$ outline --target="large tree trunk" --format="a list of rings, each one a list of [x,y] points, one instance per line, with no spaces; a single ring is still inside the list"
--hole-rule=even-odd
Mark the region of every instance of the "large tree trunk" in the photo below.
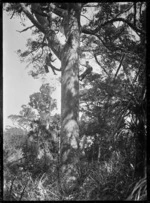
[[[78,52],[80,44],[80,30],[79,15],[74,9],[70,9],[67,16],[66,23],[67,23],[65,32],[67,41],[62,54],[62,65],[61,88],[61,140],[60,147],[61,145],[60,154],[60,178],[61,188],[67,192],[71,192],[72,188],[76,185],[77,179],[77,174],[76,165],[79,159],[78,151],[79,129],[78,121],[79,113],[79,81],[78,77],[79,73],[79,56]]]
[[[78,123],[79,111],[79,81],[78,77],[79,73],[79,57],[80,35],[80,12],[82,5],[81,3],[67,3],[65,8],[63,12],[57,12],[64,9],[56,9],[55,5],[51,5],[53,12],[59,15],[64,18],[62,27],[64,28],[64,33],[67,40],[65,46],[63,47],[57,38],[57,36],[51,25],[49,33],[49,30],[46,25],[45,27],[42,22],[45,18],[42,16],[40,16],[41,20],[39,22],[39,15],[36,19],[29,10],[24,3],[19,3],[23,11],[33,24],[42,32],[43,32],[48,42],[49,46],[57,57],[61,60],[61,68],[62,72],[61,81],[61,129],[60,142],[59,177],[62,189],[70,190],[70,182],[75,181],[71,186],[75,187],[74,186],[78,178],[76,166],[79,160],[79,127]]]

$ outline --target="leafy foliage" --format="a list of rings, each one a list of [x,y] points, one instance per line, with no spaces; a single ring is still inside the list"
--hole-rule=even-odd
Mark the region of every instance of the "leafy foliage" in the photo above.
[[[88,19],[88,23],[81,27],[81,46],[79,51],[82,60],[93,59],[99,68],[97,72],[93,72],[84,79],[80,85],[80,109],[81,117],[79,122],[80,128],[80,138],[79,143],[81,150],[81,154],[77,172],[80,177],[76,186],[70,189],[71,193],[67,193],[67,189],[63,188],[60,194],[58,168],[60,167],[59,163],[60,139],[60,115],[52,115],[52,111],[56,108],[56,101],[52,99],[51,94],[54,90],[48,84],[42,85],[39,92],[32,94],[28,105],[23,105],[19,115],[11,115],[10,118],[17,122],[19,126],[28,128],[25,132],[21,129],[15,128],[7,129],[5,133],[4,152],[6,172],[5,176],[6,184],[5,199],[12,198],[18,200],[108,200],[143,200],[147,197],[146,188],[146,149],[145,145],[147,137],[146,132],[146,108],[147,104],[146,97],[146,83],[145,74],[146,70],[145,65],[146,52],[145,48],[146,40],[145,34],[146,30],[145,22],[146,4],[143,2],[133,3],[135,2],[123,3],[116,2],[108,3],[98,3],[94,9],[93,19]],[[23,52],[17,51],[21,58],[27,58],[33,65],[36,71],[35,75],[43,72],[43,68],[45,55],[49,52],[47,41],[35,26],[33,30],[34,39],[29,39],[27,43],[27,50]],[[60,30],[63,20],[59,17],[53,17],[53,26],[55,34]],[[83,16],[88,12],[88,7],[93,3],[84,3],[81,12]],[[15,10],[20,13],[15,4],[10,4],[9,11]],[[62,4],[55,3],[56,8],[67,10],[67,8],[61,8]],[[14,155],[17,162],[11,163]]]

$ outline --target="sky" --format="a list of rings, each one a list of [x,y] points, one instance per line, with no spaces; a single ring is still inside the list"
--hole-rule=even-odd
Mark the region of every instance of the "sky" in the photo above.
[[[28,104],[29,100],[29,96],[34,93],[39,91],[39,89],[41,86],[43,81],[40,77],[40,79],[35,79],[31,77],[28,73],[29,69],[26,68],[27,63],[21,63],[19,58],[16,52],[19,49],[24,50],[25,48],[26,41],[30,36],[30,31],[20,33],[15,30],[21,30],[25,28],[20,24],[20,22],[19,18],[11,19],[10,18],[7,13],[4,12],[3,15],[3,126],[4,124],[3,128],[4,130],[7,125],[12,125],[12,123],[10,119],[8,119],[8,116],[12,114],[18,114],[21,109],[22,104]],[[53,98],[57,99],[58,108],[58,112],[60,112],[60,85],[59,87],[57,83],[57,91],[53,93]],[[50,82],[55,83],[55,81],[54,77],[49,74],[48,72],[47,77],[47,81],[52,81]]]
[[[40,77],[39,79],[35,79],[28,75],[29,69],[26,69],[27,63],[21,63],[19,58],[16,52],[19,49],[24,50],[27,39],[31,37],[31,33],[30,29],[25,32],[20,33],[16,31],[18,30],[20,31],[33,24],[29,20],[25,21],[26,23],[26,27],[23,27],[20,22],[20,17],[13,17],[11,20],[9,15],[8,17],[8,13],[3,12],[3,126],[4,130],[7,125],[12,125],[12,123],[8,116],[13,114],[17,115],[21,109],[22,104],[28,104],[29,100],[29,96],[34,93],[39,91],[39,89],[44,81]],[[61,90],[60,86],[56,80],[55,76],[51,72],[46,75],[46,81],[56,87],[56,91],[52,95],[53,98],[57,100],[57,113],[60,113]],[[99,72],[99,67],[90,59],[90,65],[93,65],[96,72]],[[93,10],[90,8],[88,15],[88,18],[93,18]],[[87,23],[87,19],[83,16],[81,19],[82,26]],[[56,60],[56,67],[60,68],[60,63]],[[60,76],[60,74],[57,75]]]

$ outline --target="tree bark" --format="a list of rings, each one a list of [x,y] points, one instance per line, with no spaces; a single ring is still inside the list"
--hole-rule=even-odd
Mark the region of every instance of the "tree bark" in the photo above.
[[[61,80],[61,129],[60,142],[59,165],[59,172],[60,184],[62,189],[67,191],[71,191],[77,181],[77,168],[76,166],[79,161],[79,155],[80,157],[79,148],[79,142],[78,144],[79,136],[79,101],[79,58],[80,36],[80,11],[83,4],[77,3],[68,3],[67,10],[61,14],[64,18],[63,23],[64,33],[66,37],[66,43],[63,47],[57,37],[52,27],[48,28],[40,23],[38,19],[34,18],[30,10],[24,3],[19,3],[23,11],[30,20],[45,36],[48,41],[48,45],[52,50],[57,57],[61,60],[61,73],[62,71]],[[53,12],[58,9],[54,5]],[[71,183],[73,179],[73,184]]]
[[[61,187],[66,192],[70,191],[75,185],[77,178],[76,164],[78,163],[79,159],[79,155],[77,154],[78,150],[79,128],[78,122],[79,114],[79,78],[78,80],[79,72],[79,56],[78,51],[80,44],[80,31],[79,14],[73,9],[69,9],[66,21],[67,25],[66,28],[65,33],[67,40],[66,44],[63,50],[62,57],[62,65],[61,88],[61,141],[60,147],[61,145],[60,154],[60,177]]]

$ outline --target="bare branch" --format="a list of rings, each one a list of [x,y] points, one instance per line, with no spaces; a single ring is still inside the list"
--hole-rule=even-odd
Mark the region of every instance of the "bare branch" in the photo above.
[[[147,34],[143,31],[139,29],[131,23],[126,20],[127,19],[119,18],[116,18],[112,19],[102,24],[101,27],[106,25],[110,23],[116,22],[117,21],[121,21],[125,23],[135,31],[135,32],[139,32],[139,33],[144,35]]]
[[[133,83],[135,83],[139,75],[141,70],[140,71],[141,64],[142,66],[141,61],[138,68],[138,71],[133,81]]]
[[[35,26],[33,25],[31,26],[26,28],[20,31],[16,30],[17,32],[21,33],[27,31],[27,30],[32,28],[33,27]]]
[[[81,14],[81,16],[85,17],[87,20],[92,21],[84,15]]]
[[[22,192],[21,193],[19,200],[20,201],[21,201],[23,196],[28,183],[28,181],[27,181],[24,187]]]
[[[14,9],[12,16],[9,18],[12,19],[16,11]]]
[[[120,69],[125,56],[125,54],[123,54],[119,65],[115,75],[113,81],[115,79]]]
[[[48,46],[48,44],[44,43],[44,42],[46,38],[44,35],[42,43],[41,42],[42,45],[42,49],[44,46]]]
[[[106,25],[114,22],[121,21],[125,23],[130,27],[137,33],[139,33],[143,35],[147,34],[146,33],[135,26],[131,23],[126,20],[127,19],[121,18],[115,18],[110,20],[109,20],[104,23],[100,25],[96,28],[95,29],[95,30],[88,29],[84,27],[81,29],[82,32],[86,34],[96,34],[99,30],[100,32],[100,29]]]
[[[97,58],[96,54],[94,54],[95,59],[98,64],[104,71],[107,75],[108,75],[108,74],[104,67],[103,68]]]
[[[48,64],[53,70],[60,71],[61,71],[61,68],[59,69],[54,66],[50,63]]]

